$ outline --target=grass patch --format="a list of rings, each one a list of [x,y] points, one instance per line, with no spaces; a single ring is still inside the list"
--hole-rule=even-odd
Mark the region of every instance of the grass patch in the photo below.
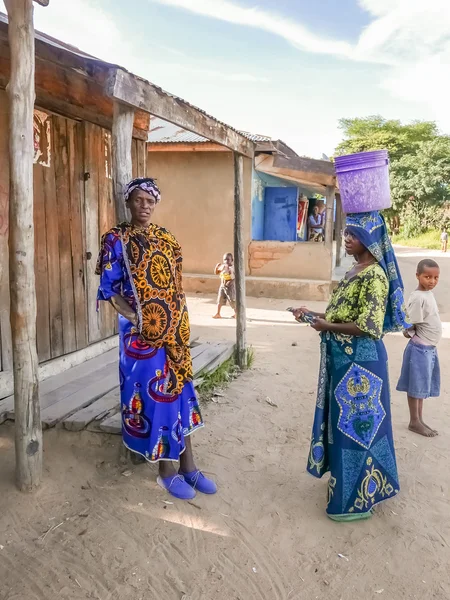
[[[207,374],[203,377],[200,385],[197,389],[201,401],[209,401],[213,398],[215,391],[225,389],[233,379],[235,379],[240,371],[236,365],[234,357],[232,357],[226,361],[217,369],[213,372]]]
[[[197,391],[202,401],[207,401],[211,400],[215,392],[226,389],[233,380],[237,379],[242,372],[236,363],[235,357],[233,356],[222,364],[220,367],[213,372],[205,375],[204,377],[200,376],[202,380],[201,384],[198,386]],[[247,369],[251,369],[254,363],[255,357],[254,349],[251,346],[247,351]]]
[[[440,238],[441,232],[437,230],[430,230],[413,238],[408,238],[404,237],[401,231],[400,234],[392,236],[392,243],[404,246],[421,248],[433,250],[440,250],[441,246]]]

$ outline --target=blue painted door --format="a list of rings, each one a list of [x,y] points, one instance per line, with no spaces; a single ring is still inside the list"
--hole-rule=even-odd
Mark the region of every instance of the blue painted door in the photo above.
[[[298,192],[298,188],[294,187],[269,187],[265,189],[264,240],[283,241],[297,241]]]

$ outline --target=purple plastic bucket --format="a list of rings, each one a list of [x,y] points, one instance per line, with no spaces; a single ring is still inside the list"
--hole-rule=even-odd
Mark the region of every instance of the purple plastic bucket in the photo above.
[[[335,166],[341,198],[343,211],[347,213],[358,213],[391,208],[391,201],[389,177],[389,159],[387,150],[380,150],[353,154],[335,158]]]

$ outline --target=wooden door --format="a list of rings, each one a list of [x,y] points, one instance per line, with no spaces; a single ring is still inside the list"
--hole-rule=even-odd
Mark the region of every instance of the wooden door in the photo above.
[[[87,347],[87,322],[82,209],[83,192],[82,183],[83,168],[82,151],[82,123],[40,111],[35,111],[34,219],[35,223],[35,258],[37,313],[37,340],[39,361],[42,362]]]
[[[117,315],[112,307],[108,303],[103,303],[97,312],[97,294],[99,279],[95,272],[101,237],[104,233],[116,224],[116,216],[112,193],[111,160],[111,136],[108,131],[96,125],[89,123],[84,123],[84,183],[85,205],[86,241],[86,274],[87,296],[88,332],[89,343],[93,343],[111,336],[117,332]]]

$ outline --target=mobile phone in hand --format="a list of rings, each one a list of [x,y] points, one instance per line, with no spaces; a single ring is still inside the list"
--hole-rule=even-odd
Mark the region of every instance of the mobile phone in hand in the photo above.
[[[316,319],[316,317],[310,313],[303,313],[301,317],[295,319],[299,322],[302,322],[310,324],[314,323]],[[295,309],[291,307],[290,307],[286,309],[286,310],[292,313],[293,313]]]

